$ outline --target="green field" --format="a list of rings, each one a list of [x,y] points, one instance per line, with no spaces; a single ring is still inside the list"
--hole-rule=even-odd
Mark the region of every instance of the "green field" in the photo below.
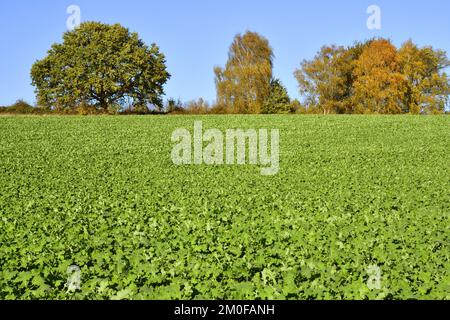
[[[450,117],[378,116],[295,116],[256,116],[30,117],[0,117],[0,299],[326,299],[450,299]],[[256,166],[175,166],[171,160],[171,133],[178,128],[192,129],[195,120],[201,119],[206,128],[278,128],[281,133],[279,174],[274,176],[262,176]],[[67,287],[67,270],[72,264],[81,268],[81,289],[70,293]],[[381,272],[380,288],[369,288],[369,266],[379,267]]]

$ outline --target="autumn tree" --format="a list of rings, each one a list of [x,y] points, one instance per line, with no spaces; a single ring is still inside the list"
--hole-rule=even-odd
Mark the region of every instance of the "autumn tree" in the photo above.
[[[217,96],[217,105],[225,105],[229,112],[240,113],[260,113],[264,103],[270,94],[273,64],[273,52],[268,40],[257,33],[248,31],[243,35],[237,34],[229,50],[228,59],[225,68],[217,67],[215,69]]]
[[[444,71],[450,64],[445,52],[441,50],[435,50],[431,47],[420,48],[411,41],[406,42],[399,50],[388,40],[382,39],[374,39],[361,43],[357,43],[349,47],[335,46],[324,46],[312,60],[304,60],[300,68],[295,71],[295,76],[298,80],[300,91],[305,101],[306,112],[319,111],[325,114],[332,113],[397,113],[442,112],[449,101],[450,87],[449,78]]]
[[[420,48],[409,39],[399,50],[399,61],[402,73],[406,79],[406,92],[403,101],[403,112],[418,113],[426,111],[430,112],[443,111],[448,100],[448,96],[450,92],[449,78],[444,71],[450,64],[445,52],[441,50],[435,50],[431,47]]]
[[[324,114],[335,113],[349,113],[353,111],[352,100],[355,62],[359,57],[365,45],[360,43],[354,45],[346,48],[342,46],[326,46],[322,47],[319,53],[311,60],[304,60],[299,68],[294,73],[299,85],[300,92],[305,98],[306,107],[320,109]]]
[[[400,59],[396,48],[389,40],[381,39],[373,41],[365,48],[356,62],[354,73],[356,79],[354,83],[354,97],[353,102],[356,108],[356,112],[367,112],[374,113],[395,114],[403,112],[401,107],[406,90],[406,81],[405,77],[401,72]]]
[[[266,114],[272,114],[287,113],[291,112],[292,108],[291,101],[287,91],[279,79],[272,79],[270,87],[270,93],[268,98],[264,101],[261,113]]]
[[[31,71],[32,83],[36,88],[38,103],[42,106],[60,110],[71,109],[84,104],[92,105],[102,110],[107,110],[111,105],[120,106],[131,100],[135,106],[145,107],[149,104],[162,107],[163,86],[170,77],[166,69],[165,58],[156,45],[147,46],[136,33],[132,33],[127,29],[118,24],[110,25],[94,22],[85,22],[73,31],[67,32],[63,35],[63,43],[53,45],[45,58],[35,63]]]

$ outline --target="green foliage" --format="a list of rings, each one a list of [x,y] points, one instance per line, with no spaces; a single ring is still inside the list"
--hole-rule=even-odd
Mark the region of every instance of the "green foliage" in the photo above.
[[[279,174],[270,178],[261,176],[255,166],[174,166],[170,158],[171,148],[170,137],[174,129],[192,127],[194,118],[185,116],[162,117],[0,117],[0,243],[0,299],[352,299],[449,299],[449,277],[448,236],[449,212],[450,140],[446,138],[450,122],[448,117],[399,117],[239,116],[203,116],[204,128],[276,128],[281,130],[281,166]],[[81,291],[67,292],[68,268],[71,264],[81,268]],[[381,289],[367,289],[367,267],[375,264],[382,270]]]
[[[82,23],[79,28],[64,34],[62,44],[54,44],[46,57],[33,65],[31,72],[32,82],[36,89],[38,104],[61,111],[66,109],[73,110],[81,105],[93,105],[105,112],[110,108],[117,105],[122,106],[131,99],[135,105],[144,106],[151,104],[162,107],[161,97],[164,93],[163,87],[171,75],[166,71],[165,58],[156,45],[147,46],[136,34],[118,24],[110,25],[93,22]]]
[[[286,89],[282,84],[279,79],[273,79],[271,82],[270,93],[269,97],[264,103],[262,108],[261,113],[266,114],[278,114],[289,113],[292,111],[292,107],[290,99]]]

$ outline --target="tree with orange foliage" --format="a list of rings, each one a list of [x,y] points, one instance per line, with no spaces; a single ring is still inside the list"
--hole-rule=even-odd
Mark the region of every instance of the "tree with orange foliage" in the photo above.
[[[411,41],[406,42],[399,50],[388,40],[382,39],[373,39],[362,43],[356,43],[352,46],[347,47],[337,46],[324,46],[312,60],[304,60],[294,74],[299,84],[300,92],[304,99],[306,109],[315,112],[328,113],[381,113],[385,114],[412,113],[443,113],[450,99],[450,80],[445,72],[446,68],[450,66],[450,62],[445,52],[428,47],[420,48]]]
[[[402,105],[407,88],[407,83],[406,78],[401,72],[400,59],[396,48],[389,40],[382,39],[378,40],[373,40],[363,51],[356,63],[354,73],[356,80],[354,83],[354,94],[353,101],[356,113],[399,114],[403,112]]]

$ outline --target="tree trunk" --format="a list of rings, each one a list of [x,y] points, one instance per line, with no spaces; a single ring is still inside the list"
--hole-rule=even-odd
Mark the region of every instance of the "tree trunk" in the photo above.
[[[108,108],[108,106],[107,99],[105,98],[101,98],[99,101],[100,106],[102,110],[106,112]]]

